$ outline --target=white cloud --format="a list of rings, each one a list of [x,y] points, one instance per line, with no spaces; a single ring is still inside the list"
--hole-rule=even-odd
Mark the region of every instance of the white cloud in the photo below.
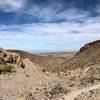
[[[99,16],[95,18],[92,17],[84,21],[86,22],[82,23],[78,23],[66,21],[67,22],[57,23],[41,23],[35,24],[37,23],[31,24],[18,25],[14,25],[6,26],[7,25],[0,26],[0,40],[2,41],[6,41],[8,40],[10,42],[5,42],[5,45],[7,45],[7,47],[12,47],[17,46],[16,48],[20,48],[21,49],[29,47],[32,49],[36,48],[39,49],[48,49],[48,45],[49,47],[50,45],[51,49],[54,49],[58,47],[60,48],[58,49],[69,49],[69,45],[71,50],[73,47],[80,48],[79,46],[81,46],[78,44],[81,44],[99,39],[100,39],[100,20],[99,21],[100,16]],[[13,46],[11,45],[9,45],[13,43]],[[54,45],[56,47],[54,48],[53,47]],[[40,46],[43,45],[42,47]],[[1,42],[0,44],[1,46]],[[21,46],[22,44],[22,48]]]
[[[90,12],[81,10],[79,10],[76,8],[71,7],[71,8],[63,10],[62,3],[56,2],[52,2],[47,5],[41,5],[33,4],[33,6],[31,6],[25,9],[26,0],[0,0],[0,9],[1,9],[6,12],[14,12],[18,11],[18,14],[16,13],[19,17],[24,17],[23,14],[26,15],[28,15],[28,19],[27,20],[31,17],[32,18],[40,19],[40,23],[27,24],[17,25],[8,25],[10,26],[4,25],[0,25],[0,41],[1,39],[0,46],[3,47],[11,48],[24,49],[28,49],[26,48],[35,49],[58,49],[58,48],[63,50],[64,49],[73,49],[76,45],[76,48],[80,48],[80,46],[84,43],[96,40],[96,39],[100,39],[100,18],[99,14],[97,17],[90,17]],[[59,20],[64,20],[64,22],[57,23],[54,21],[61,21]],[[98,13],[100,9],[98,5],[96,10]],[[82,23],[78,23],[77,20],[82,21],[84,22]],[[52,21],[54,23],[48,23]],[[42,23],[45,22],[47,23]],[[24,11],[23,9],[24,7]]]
[[[52,1],[54,2],[49,2],[49,4],[45,4],[45,6],[43,5],[39,5],[34,3],[33,5],[24,11],[20,12],[27,15],[28,15],[33,18],[33,17],[37,17],[36,18],[41,20],[44,21],[50,21],[56,18],[54,18],[54,17],[59,10],[61,10],[63,5],[61,5],[63,4],[58,1],[59,2],[54,1],[56,2]]]
[[[33,3],[32,6],[29,7],[28,5],[28,8],[25,9],[27,10],[21,11],[21,14],[27,15],[31,18],[35,18],[41,20],[41,22],[47,22],[51,21],[54,22],[52,21],[67,20],[76,20],[74,19],[79,20],[81,20],[85,18],[87,18],[90,13],[87,11],[83,11],[82,9],[80,10],[74,7],[66,8],[68,9],[64,8],[64,4],[60,1],[62,0],[58,1],[60,0],[56,1],[50,2],[44,5],[40,5]]]
[[[0,7],[3,11],[7,12],[11,12],[16,11],[24,7],[24,6],[26,2],[26,0],[0,0]]]
[[[87,11],[80,10],[76,8],[71,8],[69,9],[68,9],[57,14],[55,16],[56,20],[58,18],[59,19],[72,20],[82,20],[86,19],[89,15],[90,13]]]
[[[87,11],[80,10],[74,7],[66,8],[68,9],[64,8],[64,4],[63,4],[62,0],[55,1],[51,0],[51,1],[44,5],[33,3],[32,5],[28,5],[27,2],[27,0],[0,0],[0,7],[3,11],[8,12],[12,12],[19,11],[16,13],[17,17],[28,16],[28,20],[30,18],[36,19],[35,18],[40,21],[43,22],[47,22],[65,20],[83,20],[87,18],[90,13]]]

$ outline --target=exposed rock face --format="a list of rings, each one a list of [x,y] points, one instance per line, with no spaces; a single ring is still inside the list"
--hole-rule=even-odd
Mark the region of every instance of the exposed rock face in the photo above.
[[[98,40],[93,42],[92,42],[85,45],[81,48],[80,49],[78,53],[75,54],[78,55],[84,53],[88,53],[86,52],[91,53],[93,52],[94,53],[99,49],[100,52],[100,40]],[[84,55],[87,56],[89,55]]]
[[[0,49],[0,64],[7,64],[7,63],[11,64],[15,64],[19,65],[24,68],[25,66],[23,62],[23,60],[20,56],[19,54],[12,52],[8,52],[5,50],[4,49]]]
[[[81,48],[80,48],[79,52],[76,53],[76,54],[71,60],[67,61],[63,64],[64,68],[64,71],[66,69],[70,69],[83,68],[88,66],[97,65],[95,64],[100,64],[100,40],[98,40],[93,42],[92,42],[85,45]]]

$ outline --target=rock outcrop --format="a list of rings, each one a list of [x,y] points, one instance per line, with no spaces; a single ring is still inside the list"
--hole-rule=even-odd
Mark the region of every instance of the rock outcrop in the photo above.
[[[20,65],[23,69],[25,66],[23,62],[23,60],[19,54],[12,52],[7,52],[6,50],[2,49],[0,49],[0,64],[8,64],[6,63],[11,64],[15,64]]]

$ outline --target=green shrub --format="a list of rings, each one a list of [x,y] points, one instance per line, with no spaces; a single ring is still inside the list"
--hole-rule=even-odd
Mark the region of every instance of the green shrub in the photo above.
[[[0,74],[4,73],[2,74],[11,73],[15,72],[15,70],[13,66],[9,65],[0,65]]]

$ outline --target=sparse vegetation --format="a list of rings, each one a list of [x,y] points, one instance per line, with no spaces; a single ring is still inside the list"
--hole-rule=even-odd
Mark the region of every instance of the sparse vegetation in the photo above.
[[[54,86],[52,90],[50,92],[51,95],[58,95],[62,93],[66,94],[70,91],[68,90],[59,83],[58,84]]]
[[[59,56],[55,54],[39,55],[33,55],[30,53],[25,52],[21,51],[5,51],[1,51],[0,55],[0,77],[1,83],[0,85],[5,88],[1,88],[1,94],[5,93],[4,97],[7,93],[7,98],[15,98],[14,96],[18,97],[18,100],[25,98],[25,100],[61,100],[67,100],[66,98],[68,97],[69,99],[68,100],[73,97],[74,98],[72,94],[71,96],[71,93],[77,96],[77,92],[81,91],[81,89],[85,91],[90,85],[90,90],[92,84],[95,89],[94,85],[98,83],[100,84],[100,42],[95,42],[97,43],[92,42],[94,43],[86,45],[85,46],[81,48],[79,52],[67,59],[68,56]],[[16,74],[9,74],[5,75],[3,74],[15,72],[14,71],[14,65],[20,65],[20,67],[15,66],[17,71]],[[19,97],[19,93],[23,93],[21,94],[21,97]],[[25,66],[23,66],[24,64],[25,62]],[[92,100],[96,100],[98,99],[94,99]],[[54,72],[56,73],[51,73]],[[7,86],[6,88],[4,87]],[[10,95],[9,93],[10,90]],[[18,63],[17,61],[18,59]]]
[[[3,74],[15,72],[15,70],[13,66],[9,65],[2,65],[1,63],[0,68],[0,74]]]
[[[60,97],[58,96],[66,94],[70,91],[64,87],[59,83],[55,85],[52,89],[48,91],[47,89],[44,94],[49,98],[50,98],[50,100],[53,98]]]

